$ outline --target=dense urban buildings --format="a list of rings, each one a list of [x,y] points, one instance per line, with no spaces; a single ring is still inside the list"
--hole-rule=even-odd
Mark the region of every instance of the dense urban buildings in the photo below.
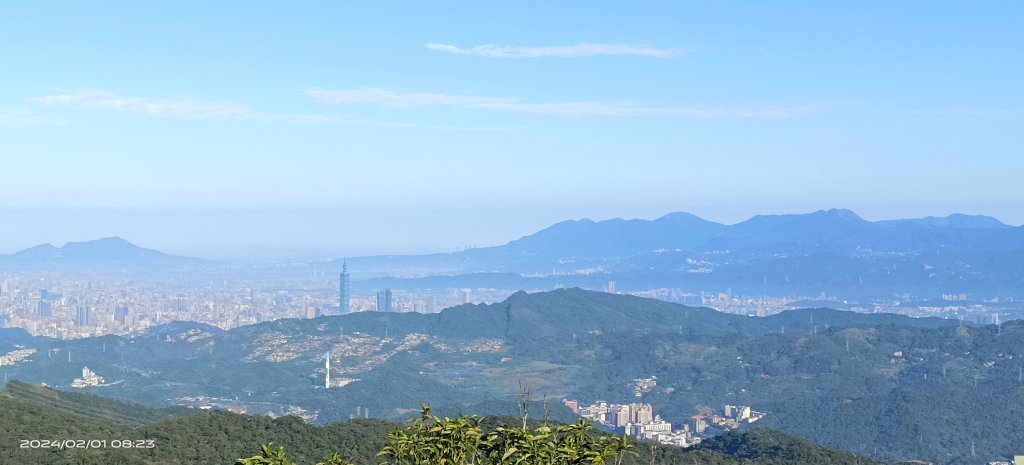
[[[174,321],[190,321],[208,324],[225,329],[284,318],[304,318],[368,311],[433,313],[459,304],[500,302],[518,290],[461,287],[406,291],[387,287],[353,290],[347,264],[343,265],[336,281],[321,271],[300,275],[287,269],[251,270],[247,273],[222,273],[202,278],[179,276],[157,278],[45,273],[10,273],[0,276],[0,326],[23,328],[34,335],[68,339],[113,334],[129,334]],[[709,307],[723,312],[753,316],[767,316],[791,309],[811,307],[828,307],[864,313],[893,313],[911,316],[931,316],[987,324],[1019,318],[1024,311],[1022,304],[1009,299],[979,297],[960,292],[950,292],[931,298],[904,295],[866,301],[851,300],[824,294],[812,296],[748,296],[735,294],[728,290],[717,292],[665,288],[628,291],[612,281],[602,286],[605,290],[696,306]]]
[[[578,400],[563,400],[563,404],[581,417],[601,425],[619,434],[627,434],[638,439],[653,440],[666,444],[687,447],[699,443],[701,439],[719,435],[728,430],[738,429],[742,423],[754,423],[764,418],[767,414],[754,411],[748,406],[725,405],[721,415],[707,411],[691,416],[687,422],[675,425],[662,419],[660,415],[655,414],[652,405],[647,403],[639,403],[617,404],[600,401],[581,407]]]
[[[62,275],[50,273],[8,273],[0,277],[0,326],[23,328],[33,335],[69,339],[114,334],[131,334],[174,321],[188,321],[208,324],[224,329],[285,318],[305,318],[376,310],[381,307],[394,312],[431,313],[465,303],[489,303],[503,300],[515,291],[510,290],[453,288],[430,291],[380,290],[379,300],[377,290],[358,292],[348,291],[347,310],[339,306],[339,298],[349,287],[320,273],[310,276],[233,276],[202,280],[186,277],[153,278],[85,275]]]

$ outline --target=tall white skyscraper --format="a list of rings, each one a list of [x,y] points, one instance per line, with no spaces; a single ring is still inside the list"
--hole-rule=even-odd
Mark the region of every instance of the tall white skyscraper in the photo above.
[[[325,353],[325,389],[330,388],[330,353],[329,351]]]

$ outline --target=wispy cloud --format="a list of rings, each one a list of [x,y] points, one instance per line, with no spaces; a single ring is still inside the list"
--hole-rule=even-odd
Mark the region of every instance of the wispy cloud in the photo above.
[[[502,46],[490,44],[480,45],[469,48],[461,48],[454,45],[435,43],[426,43],[426,47],[431,50],[456,54],[480,56],[490,58],[537,58],[554,57],[569,58],[599,56],[638,56],[658,58],[668,58],[682,54],[683,50],[658,48],[631,45],[613,44],[585,43],[562,46],[536,46],[532,47],[510,46]]]
[[[0,109],[0,127],[17,127],[40,126],[55,125],[64,124],[63,120],[53,118],[46,116],[40,115],[30,111],[18,109]]]
[[[156,98],[123,96],[113,92],[102,90],[86,89],[59,94],[38,97],[32,100],[38,103],[46,105],[80,109],[140,114],[158,117],[211,120],[216,119],[234,119],[301,124],[313,124],[340,121],[335,117],[324,115],[262,112],[247,105],[225,101],[206,100],[189,97]]]
[[[465,95],[434,93],[402,93],[380,88],[360,88],[349,90],[327,90],[313,89],[306,91],[310,96],[317,100],[337,105],[368,103],[378,104],[391,107],[452,106],[475,106],[489,104],[514,103],[516,99],[482,97]]]
[[[308,94],[314,99],[335,105],[374,104],[398,108],[425,107],[445,107],[489,110],[531,114],[570,117],[677,117],[700,118],[782,118],[822,112],[831,105],[825,102],[786,106],[648,106],[625,102],[599,102],[587,101],[540,103],[527,102],[519,99],[436,93],[406,93],[378,88],[360,88],[349,90],[309,90]]]
[[[528,128],[524,126],[436,126],[427,126],[426,129],[442,131],[461,132],[505,132],[523,130]]]

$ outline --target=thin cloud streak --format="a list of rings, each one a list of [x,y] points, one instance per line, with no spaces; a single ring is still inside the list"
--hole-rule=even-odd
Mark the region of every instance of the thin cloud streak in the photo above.
[[[463,132],[503,132],[523,130],[528,128],[524,126],[427,126],[426,129],[442,131]]]
[[[534,47],[502,46],[490,44],[479,45],[466,49],[454,45],[435,43],[428,43],[424,46],[431,50],[455,54],[480,56],[490,58],[545,58],[550,57],[571,58],[601,56],[639,56],[657,58],[669,58],[682,54],[682,50],[674,49],[664,49],[649,47],[615,44],[584,43],[564,46],[538,46]]]
[[[232,102],[203,100],[189,97],[157,98],[135,97],[123,96],[116,93],[103,90],[85,89],[62,94],[44,96],[33,99],[34,102],[45,105],[79,109],[138,114],[142,114],[157,117],[206,120],[222,119],[249,120],[298,124],[316,124],[343,121],[338,118],[324,115],[305,114],[271,113],[258,111],[247,105]]]
[[[520,99],[433,93],[405,93],[379,88],[361,88],[350,90],[324,90],[314,89],[307,92],[313,99],[335,105],[374,104],[395,108],[436,107],[479,109],[529,114],[568,117],[673,117],[696,118],[784,118],[822,112],[832,105],[822,102],[790,106],[766,106],[762,107],[730,106],[715,107],[705,106],[677,107],[645,106],[627,102],[592,102],[588,101],[570,102],[538,103],[525,102]]]
[[[492,104],[507,104],[516,102],[516,99],[482,97],[465,95],[432,93],[402,93],[380,88],[360,88],[349,90],[328,90],[312,89],[307,91],[308,95],[317,100],[337,105],[364,104],[369,103],[382,105],[388,107],[404,108],[428,106],[444,106],[469,107]]]

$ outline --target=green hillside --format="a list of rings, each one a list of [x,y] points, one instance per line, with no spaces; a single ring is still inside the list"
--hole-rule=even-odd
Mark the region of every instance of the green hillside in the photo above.
[[[89,394],[53,390],[42,386],[35,386],[15,380],[8,382],[5,388],[0,391],[0,396],[25,402],[45,408],[55,413],[67,413],[126,426],[140,426],[168,418],[193,414],[190,410],[178,407],[162,408],[158,409],[140,404],[121,402]]]
[[[657,386],[642,396],[666,420],[680,426],[701,406],[748,405],[769,415],[760,423],[834,448],[889,461],[922,460],[945,464],[973,463],[1024,453],[1024,418],[1017,407],[1024,404],[1024,322],[1014,321],[998,326],[961,326],[955,321],[810,309],[787,312],[766,318],[745,317],[641,298],[569,289],[535,294],[519,293],[498,304],[457,306],[438,314],[396,314],[371,312],[303,320],[281,320],[225,331],[179,324],[135,338],[103,338],[52,342],[50,357],[44,347],[34,359],[7,370],[10,378],[66,388],[86,365],[117,385],[87,388],[83,391],[159,406],[184,405],[241,409],[251,414],[302,415],[315,425],[368,416],[395,421],[414,415],[421,400],[447,415],[468,414],[515,415],[514,396],[519,380],[531,386],[536,399],[549,398],[552,418],[571,423],[575,416],[561,405],[560,400],[636,402],[633,379],[657,377]],[[324,390],[323,354],[331,351],[333,387]]]
[[[204,412],[182,417],[170,417],[143,425],[130,426],[109,419],[89,417],[84,406],[103,406],[97,410],[155,416],[157,411],[141,406],[87,396],[72,396],[42,387],[14,383],[7,386],[0,401],[0,453],[0,463],[24,465],[129,465],[233,464],[236,459],[257,454],[260,445],[273,442],[275,446],[284,446],[290,458],[299,464],[312,464],[334,451],[358,464],[376,464],[383,460],[375,455],[386,445],[388,433],[402,425],[375,420],[356,420],[324,426],[312,426],[294,417],[272,418],[217,412]],[[693,450],[634,442],[636,456],[629,456],[624,463],[634,465],[651,463],[652,455],[656,464],[675,464],[754,465],[853,464],[864,465],[876,463],[850,454],[829,450],[777,431],[759,430],[750,433],[730,435],[723,441],[714,441]],[[103,440],[108,446],[93,450],[69,450],[20,448],[21,441],[30,439],[64,440],[68,439]],[[110,446],[112,441],[151,442],[152,446],[138,449],[116,449]],[[490,418],[486,428],[518,422],[512,418]],[[8,394],[33,390],[37,395]],[[59,405],[46,399],[61,398]]]

